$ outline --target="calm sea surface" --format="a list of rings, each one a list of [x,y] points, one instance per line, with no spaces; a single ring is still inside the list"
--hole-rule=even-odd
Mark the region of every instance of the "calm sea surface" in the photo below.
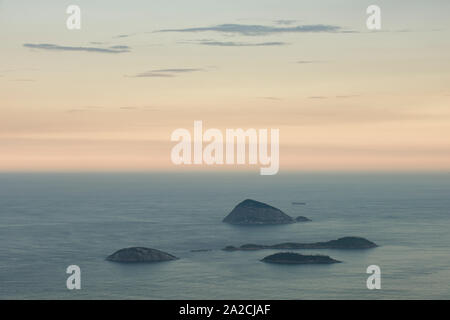
[[[281,174],[272,177],[260,176],[256,173],[234,174],[145,174],[0,174],[0,299],[398,299],[450,299],[450,174]],[[360,251],[330,250],[303,250],[297,252],[328,255],[344,263],[331,265],[272,265],[259,262],[262,257],[278,251],[226,252],[219,250],[227,245],[239,245],[247,243],[273,244],[286,241],[305,242],[332,240],[343,236],[361,236],[380,244],[379,248]],[[228,225],[220,222],[235,205],[246,198],[262,201],[277,207],[292,216],[305,215],[314,222],[277,226],[244,227]],[[176,261],[153,264],[117,264],[105,261],[105,257],[119,249],[131,246],[143,246],[160,249],[181,257]],[[366,287],[366,268],[373,263],[381,267],[383,289],[370,291]],[[81,267],[82,290],[72,291],[66,289],[66,267],[73,264]],[[307,206],[294,206],[291,202],[306,202]],[[197,249],[212,249],[207,252],[190,252]]]

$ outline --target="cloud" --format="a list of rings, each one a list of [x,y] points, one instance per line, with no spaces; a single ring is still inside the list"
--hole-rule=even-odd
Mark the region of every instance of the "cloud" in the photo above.
[[[86,106],[83,108],[90,109],[101,109],[105,107],[100,106]]]
[[[276,101],[280,101],[284,99],[277,97],[268,96],[266,97],[258,97],[261,99]]]
[[[149,72],[145,72],[130,76],[133,77],[137,78],[150,77],[164,77],[162,78],[170,77],[174,77],[174,75],[170,74],[161,74]]]
[[[114,36],[113,38],[126,38],[136,35],[136,33],[132,33],[134,34],[122,34]]]
[[[237,34],[249,36],[267,35],[271,34],[290,33],[308,33],[331,32],[347,32],[345,31],[341,31],[341,27],[332,25],[317,24],[311,25],[303,25],[286,27],[282,27],[258,25],[229,24],[228,24],[223,24],[219,25],[206,27],[201,27],[177,29],[162,29],[155,32],[205,32],[209,31],[232,34]]]
[[[358,97],[360,95],[352,95],[348,94],[350,95],[336,95],[335,98],[340,99],[346,99]],[[308,97],[308,99],[326,99],[329,97],[325,96],[312,96]]]
[[[339,95],[335,97],[341,99],[352,98],[360,96],[358,95]]]
[[[37,80],[26,78],[19,78],[17,79],[12,80],[10,81],[25,82],[34,82]]]
[[[55,51],[77,51],[88,52],[107,53],[111,53],[115,54],[120,53],[129,52],[131,48],[127,46],[113,46],[108,48],[92,47],[84,47],[68,46],[64,46],[52,44],[47,44],[43,43],[37,44],[26,43],[22,45],[27,48],[36,49]]]
[[[204,69],[198,68],[171,68],[167,69],[157,69],[144,72],[136,74],[137,75],[129,76],[130,77],[138,78],[147,77],[160,77],[164,78],[171,77],[175,77],[177,73],[178,74],[187,73],[191,73],[195,72],[204,71]]]
[[[0,70],[0,72],[5,73],[9,73],[19,71],[37,71],[40,69],[36,68],[25,67],[23,68],[18,68],[6,69]]]
[[[170,69],[162,69],[152,70],[152,72],[163,73],[186,73],[193,72],[204,71],[203,69],[199,68],[174,68]]]
[[[301,64],[309,64],[316,63],[320,63],[320,61],[306,60],[299,60],[301,61],[297,61],[296,63]]]
[[[333,96],[337,99],[348,99],[352,98],[359,97],[359,95],[353,94],[349,94],[347,95],[339,95]],[[326,96],[311,96],[307,98],[310,99],[327,99],[328,97]],[[329,97],[331,98],[333,98],[334,97]]]
[[[279,20],[275,20],[274,22],[279,25],[291,25],[298,21],[297,20],[285,19],[281,19]]]
[[[128,46],[124,45],[113,45],[115,46],[111,46],[108,48],[113,49],[125,50],[129,50],[132,49]]]
[[[73,113],[93,111],[98,111],[104,108],[105,107],[100,106],[88,105],[89,106],[85,106],[75,107],[71,109],[66,110],[67,113]]]
[[[256,43],[240,42],[236,42],[228,41],[230,42],[214,41],[200,41],[199,44],[204,45],[213,46],[217,46],[238,47],[246,47],[244,46],[251,47],[272,46],[279,46],[288,45],[288,43],[282,42],[264,42]]]

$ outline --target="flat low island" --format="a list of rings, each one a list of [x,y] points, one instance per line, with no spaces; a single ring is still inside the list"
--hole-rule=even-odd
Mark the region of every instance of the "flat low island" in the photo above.
[[[229,246],[222,249],[225,251],[247,251],[252,250],[275,249],[291,249],[289,250],[298,249],[338,249],[345,250],[368,249],[377,247],[377,244],[364,238],[360,237],[344,237],[338,239],[324,242],[306,243],[301,243],[289,242],[272,245],[246,244],[239,247]]]
[[[179,259],[171,254],[155,249],[142,247],[133,247],[121,249],[110,255],[105,259],[113,262],[130,263],[139,263],[160,262],[174,260]]]
[[[277,253],[267,256],[261,260],[262,262],[278,264],[328,264],[339,263],[342,261],[335,260],[328,256],[322,255],[304,255],[296,253],[286,252]]]

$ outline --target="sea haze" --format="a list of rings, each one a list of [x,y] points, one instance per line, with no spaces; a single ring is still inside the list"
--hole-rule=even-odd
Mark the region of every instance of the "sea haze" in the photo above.
[[[0,174],[0,299],[402,299],[450,299],[450,177],[449,173],[431,174],[281,174],[275,176],[260,176],[256,173],[226,174],[209,173],[159,174],[146,173],[114,174]],[[258,261],[278,250],[224,252],[220,249],[228,245],[241,245],[246,243],[271,244],[282,242],[310,242],[331,240],[344,236],[361,236],[377,243],[380,247],[368,250],[298,250],[304,254],[325,254],[344,263],[329,265],[272,265]],[[312,222],[273,226],[235,226],[222,223],[222,219],[240,202],[248,198],[258,200],[279,208],[293,217],[301,215],[310,218]],[[141,246],[159,249],[178,256],[180,260],[151,264],[119,264],[105,261],[105,257],[119,249],[132,246]],[[81,266],[82,290],[66,290],[66,267],[73,264]],[[382,273],[382,290],[366,289],[366,268],[373,264],[379,265]],[[306,205],[293,205],[292,202],[306,202]],[[190,252],[199,249],[211,249],[204,252]]]

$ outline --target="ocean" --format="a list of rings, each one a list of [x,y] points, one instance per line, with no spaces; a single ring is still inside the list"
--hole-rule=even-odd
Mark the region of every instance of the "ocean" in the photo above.
[[[450,173],[421,174],[359,173],[298,173],[261,176],[256,173],[6,173],[0,174],[0,299],[450,299]],[[298,250],[304,254],[325,254],[344,263],[328,265],[278,265],[262,263],[260,259],[279,250],[224,252],[222,248],[229,245],[327,241],[345,236],[360,236],[377,243],[379,248],[364,250]],[[301,215],[310,218],[312,222],[273,226],[235,226],[222,223],[222,219],[240,202],[248,198],[267,203],[294,217]],[[121,264],[105,261],[105,257],[119,249],[134,246],[156,248],[178,256],[180,260],[151,264]],[[81,269],[81,290],[67,290],[66,285],[66,267],[77,264]],[[366,268],[377,264],[381,270],[381,290],[368,290]],[[306,205],[293,205],[292,202],[306,202]],[[211,251],[194,252],[203,248]]]

